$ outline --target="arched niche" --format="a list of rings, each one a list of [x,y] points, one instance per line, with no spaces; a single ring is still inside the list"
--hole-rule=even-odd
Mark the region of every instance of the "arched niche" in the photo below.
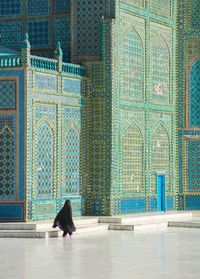
[[[143,95],[144,81],[144,50],[142,40],[137,31],[133,28],[129,28],[125,33],[121,40],[121,62],[120,66],[121,78],[121,95],[126,95],[140,97]]]
[[[41,121],[37,126],[35,131],[35,135],[34,158],[34,163],[35,171],[34,169],[35,177],[34,175],[35,189],[35,194],[37,198],[51,198],[55,196],[54,189],[54,173],[55,163],[54,140],[54,136],[53,129],[47,121]]]
[[[129,123],[131,124],[127,127],[125,129],[122,133],[121,141],[122,153],[122,182],[123,186],[122,191],[125,194],[132,193],[136,193],[134,192],[140,193],[144,191],[143,174],[143,139],[142,134],[138,126],[134,123]]]

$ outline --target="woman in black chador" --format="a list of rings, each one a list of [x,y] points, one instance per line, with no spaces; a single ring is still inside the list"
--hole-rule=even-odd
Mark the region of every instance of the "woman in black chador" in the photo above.
[[[66,200],[64,205],[62,209],[60,211],[56,217],[54,221],[54,223],[52,227],[55,228],[58,226],[63,232],[63,237],[67,235],[68,234],[71,236],[74,231],[75,233],[76,229],[73,222],[72,217],[72,212],[70,200]]]

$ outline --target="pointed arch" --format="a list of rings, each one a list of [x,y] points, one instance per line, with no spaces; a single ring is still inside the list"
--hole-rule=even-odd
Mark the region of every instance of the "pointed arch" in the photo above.
[[[139,128],[135,123],[133,120],[128,122],[129,126],[125,125],[125,129],[123,129],[123,132],[121,137],[122,155],[122,179],[123,187],[122,189],[123,193],[143,192],[144,190],[143,171],[143,141],[142,134]]]
[[[169,101],[170,87],[170,49],[164,37],[164,36],[159,33],[157,34],[153,34],[151,38],[151,94],[161,98],[161,97]]]
[[[161,121],[163,120],[158,120],[157,124],[156,122],[152,129],[151,134],[154,135],[157,131],[159,129],[162,127],[165,131],[168,139],[170,143],[170,136],[168,130],[169,130],[165,123],[166,122]]]
[[[66,130],[69,128],[67,127],[72,127],[72,126],[76,128],[79,133],[80,133],[80,123],[77,123],[79,122],[74,119],[70,119],[69,121],[65,123],[64,129]]]
[[[141,37],[137,31],[131,26],[126,29],[125,33],[121,40],[121,61],[120,65],[121,71],[121,95],[126,95],[133,96],[142,97],[144,89],[143,87],[144,81],[144,48],[143,43]]]
[[[36,189],[35,193],[38,198],[44,197],[48,198],[54,196],[54,182],[55,154],[54,149],[55,151],[55,145],[54,130],[50,122],[43,118],[37,123],[35,132],[34,149],[34,168],[35,166],[34,175],[35,185]]]
[[[62,152],[63,150],[62,157],[63,166],[62,177],[62,194],[63,196],[71,194],[74,195],[79,195],[80,183],[80,127],[79,125],[76,121],[72,120],[66,124],[63,134],[63,142],[62,147],[63,145]]]
[[[144,137],[142,131],[141,131],[139,123],[132,117],[133,118],[130,118],[122,128],[122,130],[121,134],[123,135],[125,133],[126,129],[128,129],[131,125],[135,125],[137,128],[139,133],[140,133],[142,140],[143,141],[144,141]]]
[[[158,121],[152,130],[151,137],[151,175],[150,192],[154,193],[155,194],[157,190],[156,187],[157,183],[156,178],[156,173],[161,173],[165,174],[166,188],[166,190],[168,193],[172,191],[170,172],[170,138],[168,130],[164,122],[162,121]]]
[[[0,135],[0,163],[1,161],[0,168],[0,199],[9,199],[14,197],[16,193],[15,180],[16,182],[16,152],[15,141],[15,137],[12,131],[8,125],[5,125],[2,130],[1,128]]]
[[[45,116],[44,116],[39,119],[40,120],[36,123],[36,127],[38,130],[39,127],[45,123],[51,128],[53,134],[54,134],[54,130],[55,128],[51,120],[50,122],[49,119]]]
[[[14,137],[14,134],[10,127],[7,125],[5,125],[0,131],[0,135],[3,133],[6,128]]]

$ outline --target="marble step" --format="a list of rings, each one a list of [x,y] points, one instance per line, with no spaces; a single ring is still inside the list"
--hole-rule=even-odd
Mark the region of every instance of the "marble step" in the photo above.
[[[0,223],[0,230],[35,230],[33,231],[40,230],[48,230],[52,228],[53,220],[44,220],[42,221],[33,222],[27,223],[23,222],[13,223]],[[78,218],[78,217],[73,219],[76,227],[98,224],[98,217],[82,217]]]
[[[0,230],[0,238],[40,238],[57,237],[61,237],[63,233],[61,230],[57,229],[51,229],[45,230]],[[108,224],[90,224],[88,225],[79,225],[74,235],[82,233],[96,232],[99,231],[107,231],[108,229]]]
[[[145,224],[155,222],[165,222],[173,220],[188,220],[192,219],[193,216],[191,212],[174,212],[172,213],[157,213],[151,214],[153,213],[147,214],[137,214],[121,216],[105,217],[99,217],[99,223],[119,224]]]
[[[197,222],[193,221],[193,222],[190,221],[186,222],[188,221],[182,222],[177,222],[171,221],[173,222],[168,222],[168,227],[174,227],[189,228],[200,228],[200,222]]]
[[[26,230],[0,230],[0,238],[44,238],[48,237],[48,233],[46,231],[42,231]]]
[[[73,233],[73,235],[77,235],[83,233],[97,232],[102,231],[106,231],[108,230],[108,226],[110,225],[106,224],[102,224],[92,225],[93,224],[90,225],[77,227],[76,230],[77,231]],[[48,231],[48,237],[62,237],[63,232],[60,230],[52,230]]]
[[[111,230],[130,231],[134,231],[147,230],[158,229],[167,228],[168,226],[168,222],[156,222],[158,223],[141,224],[109,224],[109,225],[108,229]]]

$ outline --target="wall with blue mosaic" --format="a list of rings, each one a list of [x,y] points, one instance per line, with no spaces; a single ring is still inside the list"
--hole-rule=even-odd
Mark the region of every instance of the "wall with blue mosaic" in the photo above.
[[[199,5],[197,0],[184,1],[156,0],[108,0],[61,1],[55,0],[20,0],[6,1],[2,0],[0,4],[0,23],[1,43],[5,46],[20,50],[23,32],[28,31],[32,54],[54,58],[48,59],[27,56],[29,49],[19,54],[18,65],[31,66],[26,69],[27,79],[27,139],[27,150],[24,149],[24,99],[16,94],[23,91],[22,85],[16,83],[16,79],[4,76],[18,77],[23,82],[22,75],[13,70],[8,74],[2,68],[17,66],[12,57],[9,61],[1,58],[1,72],[4,78],[0,79],[0,108],[1,120],[0,141],[2,150],[0,172],[4,177],[0,186],[1,198],[14,199],[19,196],[19,204],[13,202],[13,207],[18,206],[16,219],[26,215],[27,221],[54,217],[67,197],[72,200],[74,215],[110,215],[150,211],[157,211],[159,202],[157,178],[159,174],[165,175],[165,210],[172,210],[176,208],[200,210],[198,166],[200,133],[199,128],[199,93],[200,45],[198,16],[196,11]],[[72,52],[72,62],[85,64],[86,69],[74,64],[62,63],[61,49],[57,49],[57,56],[54,55],[55,45],[59,39],[63,52],[63,60],[68,60]],[[0,203],[1,208],[9,220],[12,210]],[[24,210],[24,185],[27,187],[26,213]],[[25,169],[27,181],[24,183],[23,157],[27,158]],[[179,157],[179,186],[177,174],[177,153]],[[177,120],[179,129],[179,150],[177,144]],[[5,147],[9,155],[9,169],[5,151]],[[178,113],[177,110],[177,92],[178,94]],[[5,174],[9,171],[9,177]]]
[[[70,0],[62,1],[58,0],[0,0],[0,24],[1,44],[4,46],[13,48],[20,51],[21,42],[24,34],[26,31],[29,35],[32,48],[32,53],[41,56],[53,58],[55,47],[58,40],[60,41],[63,49],[63,57],[65,61],[70,61],[70,54],[71,56],[70,45],[71,41],[70,36]]]
[[[179,12],[177,25],[178,29],[178,62],[177,66],[178,70],[178,101],[179,107],[178,114],[179,136],[179,208],[183,210],[200,210],[200,206],[199,169],[199,158],[200,154],[199,151],[200,133],[199,129],[200,125],[200,84],[199,80],[200,70],[200,37],[199,10],[200,4],[198,0],[191,0],[187,1],[186,0],[178,2],[178,8]]]
[[[79,66],[67,64],[68,70],[72,72],[71,66],[74,70],[74,74],[63,73],[59,74],[56,68],[49,69],[47,63],[42,63],[44,58],[38,58],[43,68],[33,68],[27,73],[28,77],[28,116],[28,120],[27,135],[28,139],[27,168],[27,219],[31,220],[53,218],[60,209],[66,199],[72,200],[73,215],[77,216],[81,215],[82,202],[80,193],[81,181],[80,156],[81,112],[80,104],[81,102],[81,77],[78,73]],[[48,61],[49,65],[56,62],[50,59],[44,61]]]
[[[194,63],[191,67],[189,75],[189,89],[188,96],[189,98],[188,103],[189,107],[188,109],[189,121],[189,125],[192,127],[200,127],[200,77],[200,59],[194,62]]]
[[[24,186],[24,75],[22,70],[5,70],[1,69],[0,72],[0,221],[7,221],[24,220],[25,215],[24,208],[25,201],[24,196],[25,191]],[[20,108],[20,114],[19,111],[19,106]]]

